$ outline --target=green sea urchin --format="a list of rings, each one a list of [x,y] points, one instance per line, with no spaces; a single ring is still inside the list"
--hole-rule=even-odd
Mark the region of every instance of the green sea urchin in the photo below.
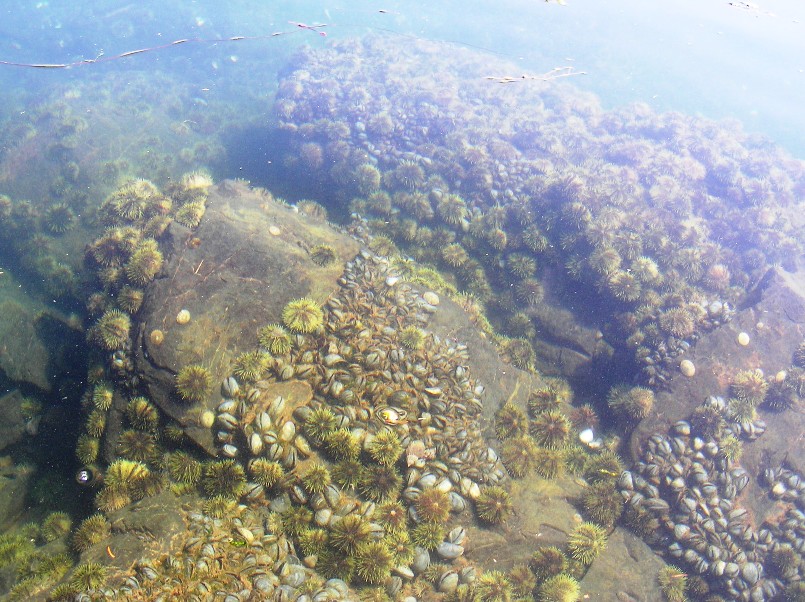
[[[584,565],[588,565],[605,549],[607,541],[607,534],[603,527],[590,522],[583,522],[573,529],[568,538],[568,553],[570,557]]]
[[[411,325],[404,328],[400,331],[399,336],[400,344],[409,349],[416,350],[422,349],[425,343],[426,336],[424,332],[416,326]]]
[[[96,336],[96,340],[107,350],[114,350],[123,348],[127,342],[130,334],[131,322],[128,315],[116,309],[110,309],[104,313],[95,325],[93,330]]]
[[[87,435],[81,435],[78,439],[76,445],[76,456],[80,463],[86,465],[93,464],[96,460],[99,452],[100,442],[98,438]]]
[[[623,500],[613,482],[609,481],[601,481],[588,486],[582,493],[581,498],[581,502],[586,515],[594,522],[606,528],[611,528],[620,516],[623,510]]]
[[[557,546],[543,546],[534,551],[529,562],[529,567],[536,577],[538,581],[542,582],[554,576],[564,572],[567,568],[567,559],[562,551]]]
[[[535,415],[531,421],[529,429],[530,433],[538,445],[548,448],[557,449],[561,447],[567,442],[570,431],[570,422],[562,412],[557,410],[550,410]]]
[[[260,351],[252,351],[241,353],[235,360],[232,369],[232,374],[242,381],[253,382],[259,380],[268,368],[272,360],[271,356],[264,352]]]
[[[158,426],[159,420],[159,414],[157,408],[145,397],[138,396],[131,399],[128,404],[126,410],[126,416],[134,428],[141,430],[153,430]]]
[[[97,589],[101,587],[105,582],[108,569],[105,565],[94,562],[89,562],[78,565],[69,578],[69,584],[77,590],[83,592]]]
[[[148,238],[141,241],[125,266],[126,275],[131,282],[136,285],[145,285],[153,280],[162,267],[163,263],[163,257],[157,242],[153,239]]]
[[[290,353],[292,346],[292,339],[290,334],[281,324],[270,324],[258,330],[258,339],[261,347],[267,350],[274,355],[284,355]]]
[[[562,450],[542,447],[538,447],[534,450],[533,457],[533,463],[535,472],[541,477],[545,479],[553,479],[557,478],[563,474],[565,466],[564,459],[564,454]]]
[[[323,314],[321,306],[310,298],[300,298],[290,302],[284,307],[282,316],[285,326],[292,331],[302,333],[312,333],[321,327],[323,323]]]
[[[249,473],[252,479],[257,483],[261,485],[265,488],[270,488],[279,482],[285,476],[285,472],[281,464],[275,461],[268,460],[267,458],[256,458],[251,460],[248,466]]]
[[[527,433],[528,427],[528,421],[527,417],[523,411],[512,403],[507,402],[496,411],[494,425],[495,435],[500,441],[504,441],[509,438],[521,436]]]
[[[375,434],[367,446],[367,450],[372,459],[385,466],[393,466],[401,456],[403,451],[403,447],[398,436],[392,429],[384,428]]]
[[[503,445],[499,456],[509,474],[516,478],[522,478],[528,474],[534,468],[535,458],[537,451],[537,447],[532,438],[526,434],[508,439]]]
[[[330,265],[335,261],[336,257],[335,249],[332,246],[324,244],[319,244],[311,248],[309,252],[311,260],[316,264],[323,267]]]
[[[200,365],[189,365],[182,368],[177,375],[176,380],[176,385],[178,394],[184,401],[191,402],[203,402],[212,391],[212,375],[208,369]]]
[[[42,539],[46,542],[51,542],[64,537],[69,534],[72,527],[72,521],[69,515],[64,512],[53,512],[46,517],[42,524],[41,533]]]
[[[760,370],[744,370],[737,373],[732,381],[730,390],[734,397],[747,402],[751,403],[755,406],[759,405],[764,399],[768,391],[769,385],[763,374]]]
[[[622,385],[617,385],[608,391],[607,402],[610,408],[624,418],[636,421],[647,417],[653,408],[654,402],[654,393],[650,389],[643,387],[630,387]]]
[[[372,529],[370,523],[363,517],[357,514],[349,514],[338,520],[333,522],[330,526],[330,542],[333,547],[343,553],[348,554],[352,554],[356,551],[358,547],[370,541],[372,537]]]
[[[331,409],[324,405],[321,405],[311,410],[305,417],[303,421],[303,429],[305,434],[312,443],[316,445],[321,445],[330,434],[335,431],[338,423],[338,419]]]
[[[513,597],[513,592],[511,584],[506,574],[501,571],[486,571],[479,576],[475,582],[476,593],[480,602],[510,602]]]
[[[538,602],[575,602],[579,599],[580,593],[580,586],[577,580],[566,574],[562,573],[549,578],[538,587],[536,598]]]
[[[117,443],[117,452],[123,458],[139,462],[149,463],[155,461],[159,453],[155,435],[151,433],[138,430],[127,429],[120,434]]]
[[[202,486],[209,497],[220,495],[235,498],[239,496],[246,482],[246,477],[245,472],[242,466],[234,460],[230,459],[224,459],[210,462],[205,465],[202,481]]]
[[[410,533],[412,542],[416,545],[428,550],[434,550],[439,544],[443,542],[447,532],[442,524],[430,522],[424,522],[417,525]]]
[[[507,491],[499,486],[489,486],[482,489],[480,495],[475,501],[478,518],[487,523],[494,524],[499,524],[505,522],[509,516],[513,508],[511,497]]]
[[[444,523],[448,520],[451,509],[451,503],[450,496],[445,492],[435,487],[430,487],[423,490],[414,501],[414,507],[420,520],[427,522]]]
[[[696,324],[693,317],[689,311],[684,308],[676,307],[661,312],[658,319],[659,327],[663,333],[679,338],[686,338],[691,336],[695,331]]]
[[[323,493],[331,481],[331,476],[327,467],[320,463],[311,463],[301,477],[302,487],[310,494]]]
[[[72,541],[72,546],[76,551],[81,552],[102,541],[110,534],[110,525],[106,518],[101,514],[95,514],[83,520],[73,534]]]
[[[687,583],[687,574],[676,566],[672,565],[666,565],[659,570],[657,579],[660,586],[665,597],[668,602],[684,602],[688,599],[686,595]]]
[[[375,502],[383,502],[392,500],[398,497],[402,483],[402,479],[400,475],[393,466],[375,465],[366,466],[362,468],[357,488],[358,492],[364,497]]]
[[[382,584],[389,576],[392,568],[394,568],[392,563],[394,556],[384,541],[369,541],[358,546],[353,556],[356,575],[367,584]]]
[[[183,451],[175,451],[166,456],[165,466],[171,479],[181,484],[194,485],[200,480],[203,469],[202,463]]]

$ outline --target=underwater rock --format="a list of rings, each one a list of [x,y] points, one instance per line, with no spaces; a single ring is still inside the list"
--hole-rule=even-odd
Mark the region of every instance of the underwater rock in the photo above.
[[[57,353],[60,347],[45,339],[42,327],[48,316],[38,302],[10,289],[7,285],[0,289],[0,342],[0,370],[7,378],[16,383],[27,383],[45,392],[49,392],[53,389],[52,374],[58,373],[61,362],[56,366],[52,365],[59,360]],[[9,274],[4,274],[4,278],[8,278]]]
[[[652,433],[665,433],[671,424],[686,418],[709,394],[729,398],[731,378],[740,371],[760,369],[764,374],[772,377],[780,371],[788,369],[805,330],[805,270],[793,273],[777,268],[769,270],[749,296],[751,304],[738,311],[731,322],[704,335],[685,355],[697,365],[695,375],[688,378],[677,371],[669,381],[667,389],[657,391],[655,407],[663,410],[644,420],[634,431],[630,442],[635,459]],[[765,434],[745,446],[740,463],[750,475],[757,475],[770,463],[775,466],[783,460],[801,474],[805,468],[805,446],[792,444],[805,430],[805,415],[795,409],[771,411],[762,405],[758,409],[759,418],[766,423]],[[744,502],[759,524],[776,511],[773,501],[753,477],[745,489]],[[749,334],[752,343],[744,347],[736,340],[741,331]]]
[[[23,410],[25,399],[19,390],[15,390],[0,397],[0,414],[4,417],[0,425],[0,451],[21,441],[30,431],[28,425],[29,421]]]
[[[257,347],[259,329],[267,324],[282,322],[282,310],[290,300],[307,296],[322,301],[335,287],[344,262],[353,259],[359,248],[358,242],[323,223],[305,219],[287,205],[275,201],[268,191],[251,190],[244,182],[226,181],[211,189],[206,214],[191,239],[190,231],[177,224],[171,225],[166,236],[164,278],[159,278],[149,285],[139,317],[139,326],[135,344],[136,373],[149,390],[151,398],[162,410],[185,426],[190,437],[212,454],[214,448],[211,430],[199,427],[195,418],[205,410],[213,410],[220,400],[218,383],[230,375],[236,357]],[[187,365],[201,365],[210,371],[215,386],[199,403],[185,403],[175,395],[175,375]],[[327,266],[321,266],[312,261],[307,250],[322,242],[332,247],[338,260]],[[183,309],[193,318],[180,326],[176,318]],[[164,334],[157,346],[149,335],[156,328]],[[280,225],[280,236],[269,235],[269,227]]]
[[[20,516],[27,504],[28,492],[32,482],[35,472],[30,465],[23,464],[15,465],[10,457],[0,457],[0,515],[6,520]]]
[[[606,549],[593,563],[581,582],[582,592],[625,592],[630,596],[629,600],[665,600],[656,579],[646,577],[657,573],[664,565],[663,561],[639,538],[625,529],[618,527],[608,538]]]
[[[532,476],[521,481],[510,480],[511,501],[515,510],[501,529],[480,528],[474,525],[466,527],[468,545],[464,554],[468,561],[484,566],[494,566],[500,570],[507,570],[529,558],[537,546],[564,546],[569,532],[575,527],[574,517],[576,510],[568,500],[580,495],[582,486],[570,477],[548,480]],[[539,508],[539,512],[532,512],[527,509]]]

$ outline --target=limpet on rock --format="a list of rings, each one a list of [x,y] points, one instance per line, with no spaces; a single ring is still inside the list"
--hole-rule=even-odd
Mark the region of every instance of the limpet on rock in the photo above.
[[[282,233],[279,227],[275,225],[271,225],[270,227],[269,225],[268,232],[273,236],[278,236]]]
[[[695,366],[693,362],[689,359],[685,359],[680,362],[679,368],[681,373],[685,376],[689,378],[695,376]]]
[[[215,413],[211,411],[207,410],[207,411],[202,412],[199,421],[200,426],[204,428],[211,428],[215,421]]]
[[[738,344],[742,346],[746,346],[750,343],[750,338],[749,334],[745,332],[742,332],[738,334],[736,339]]]
[[[176,315],[176,320],[177,324],[184,325],[190,322],[191,316],[189,310],[183,309]]]
[[[153,345],[158,346],[162,344],[164,340],[164,335],[163,330],[155,329],[151,331],[149,336],[149,340]]]

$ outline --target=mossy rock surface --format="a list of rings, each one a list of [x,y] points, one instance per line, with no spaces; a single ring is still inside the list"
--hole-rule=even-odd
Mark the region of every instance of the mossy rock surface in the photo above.
[[[582,486],[570,477],[548,480],[533,476],[510,481],[510,490],[514,510],[509,518],[500,526],[471,527],[468,532],[467,558],[482,566],[494,567],[498,570],[507,570],[515,565],[527,562],[538,547],[553,546],[564,548],[568,533],[577,525],[576,510],[568,500],[580,494]]]
[[[206,213],[198,229],[192,232],[176,224],[171,225],[164,248],[166,262],[161,275],[148,287],[139,318],[139,330],[135,340],[136,371],[148,387],[150,396],[161,409],[184,425],[193,425],[192,416],[205,409],[213,409],[220,399],[219,385],[231,372],[232,360],[241,353],[257,349],[257,330],[268,323],[282,322],[282,310],[290,300],[307,296],[323,303],[335,288],[345,262],[351,260],[360,249],[357,242],[323,222],[301,216],[291,207],[281,204],[240,182],[226,181],[211,189]],[[175,376],[182,367],[197,363],[210,369],[214,385],[206,401],[196,404],[183,403],[175,394]],[[310,259],[309,249],[319,244],[328,244],[334,249],[337,260],[327,266],[319,266]],[[206,449],[212,451],[212,434],[209,429],[191,429],[188,433]],[[190,312],[190,321],[182,326],[176,319],[181,309]],[[165,337],[161,344],[154,343],[150,333],[159,329]]]

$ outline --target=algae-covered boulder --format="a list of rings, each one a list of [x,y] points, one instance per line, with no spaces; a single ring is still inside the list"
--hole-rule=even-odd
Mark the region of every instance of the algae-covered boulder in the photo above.
[[[165,248],[167,260],[161,276],[149,286],[140,316],[140,327],[135,343],[136,369],[154,401],[169,415],[187,427],[189,435],[206,449],[212,452],[212,431],[196,427],[195,419],[203,409],[212,409],[219,398],[217,385],[231,373],[232,362],[240,353],[257,349],[257,330],[268,324],[282,322],[282,309],[294,298],[310,297],[322,303],[335,288],[345,262],[354,257],[360,247],[355,240],[337,231],[323,220],[300,215],[296,209],[276,201],[264,191],[251,190],[245,183],[226,181],[211,190],[206,213],[198,229],[192,232],[176,224],[171,226]],[[175,380],[178,372],[187,365],[200,365],[211,372],[213,387],[203,400],[195,404],[186,403],[176,395]],[[312,249],[325,244],[334,252],[334,260],[324,265],[313,260]]]

